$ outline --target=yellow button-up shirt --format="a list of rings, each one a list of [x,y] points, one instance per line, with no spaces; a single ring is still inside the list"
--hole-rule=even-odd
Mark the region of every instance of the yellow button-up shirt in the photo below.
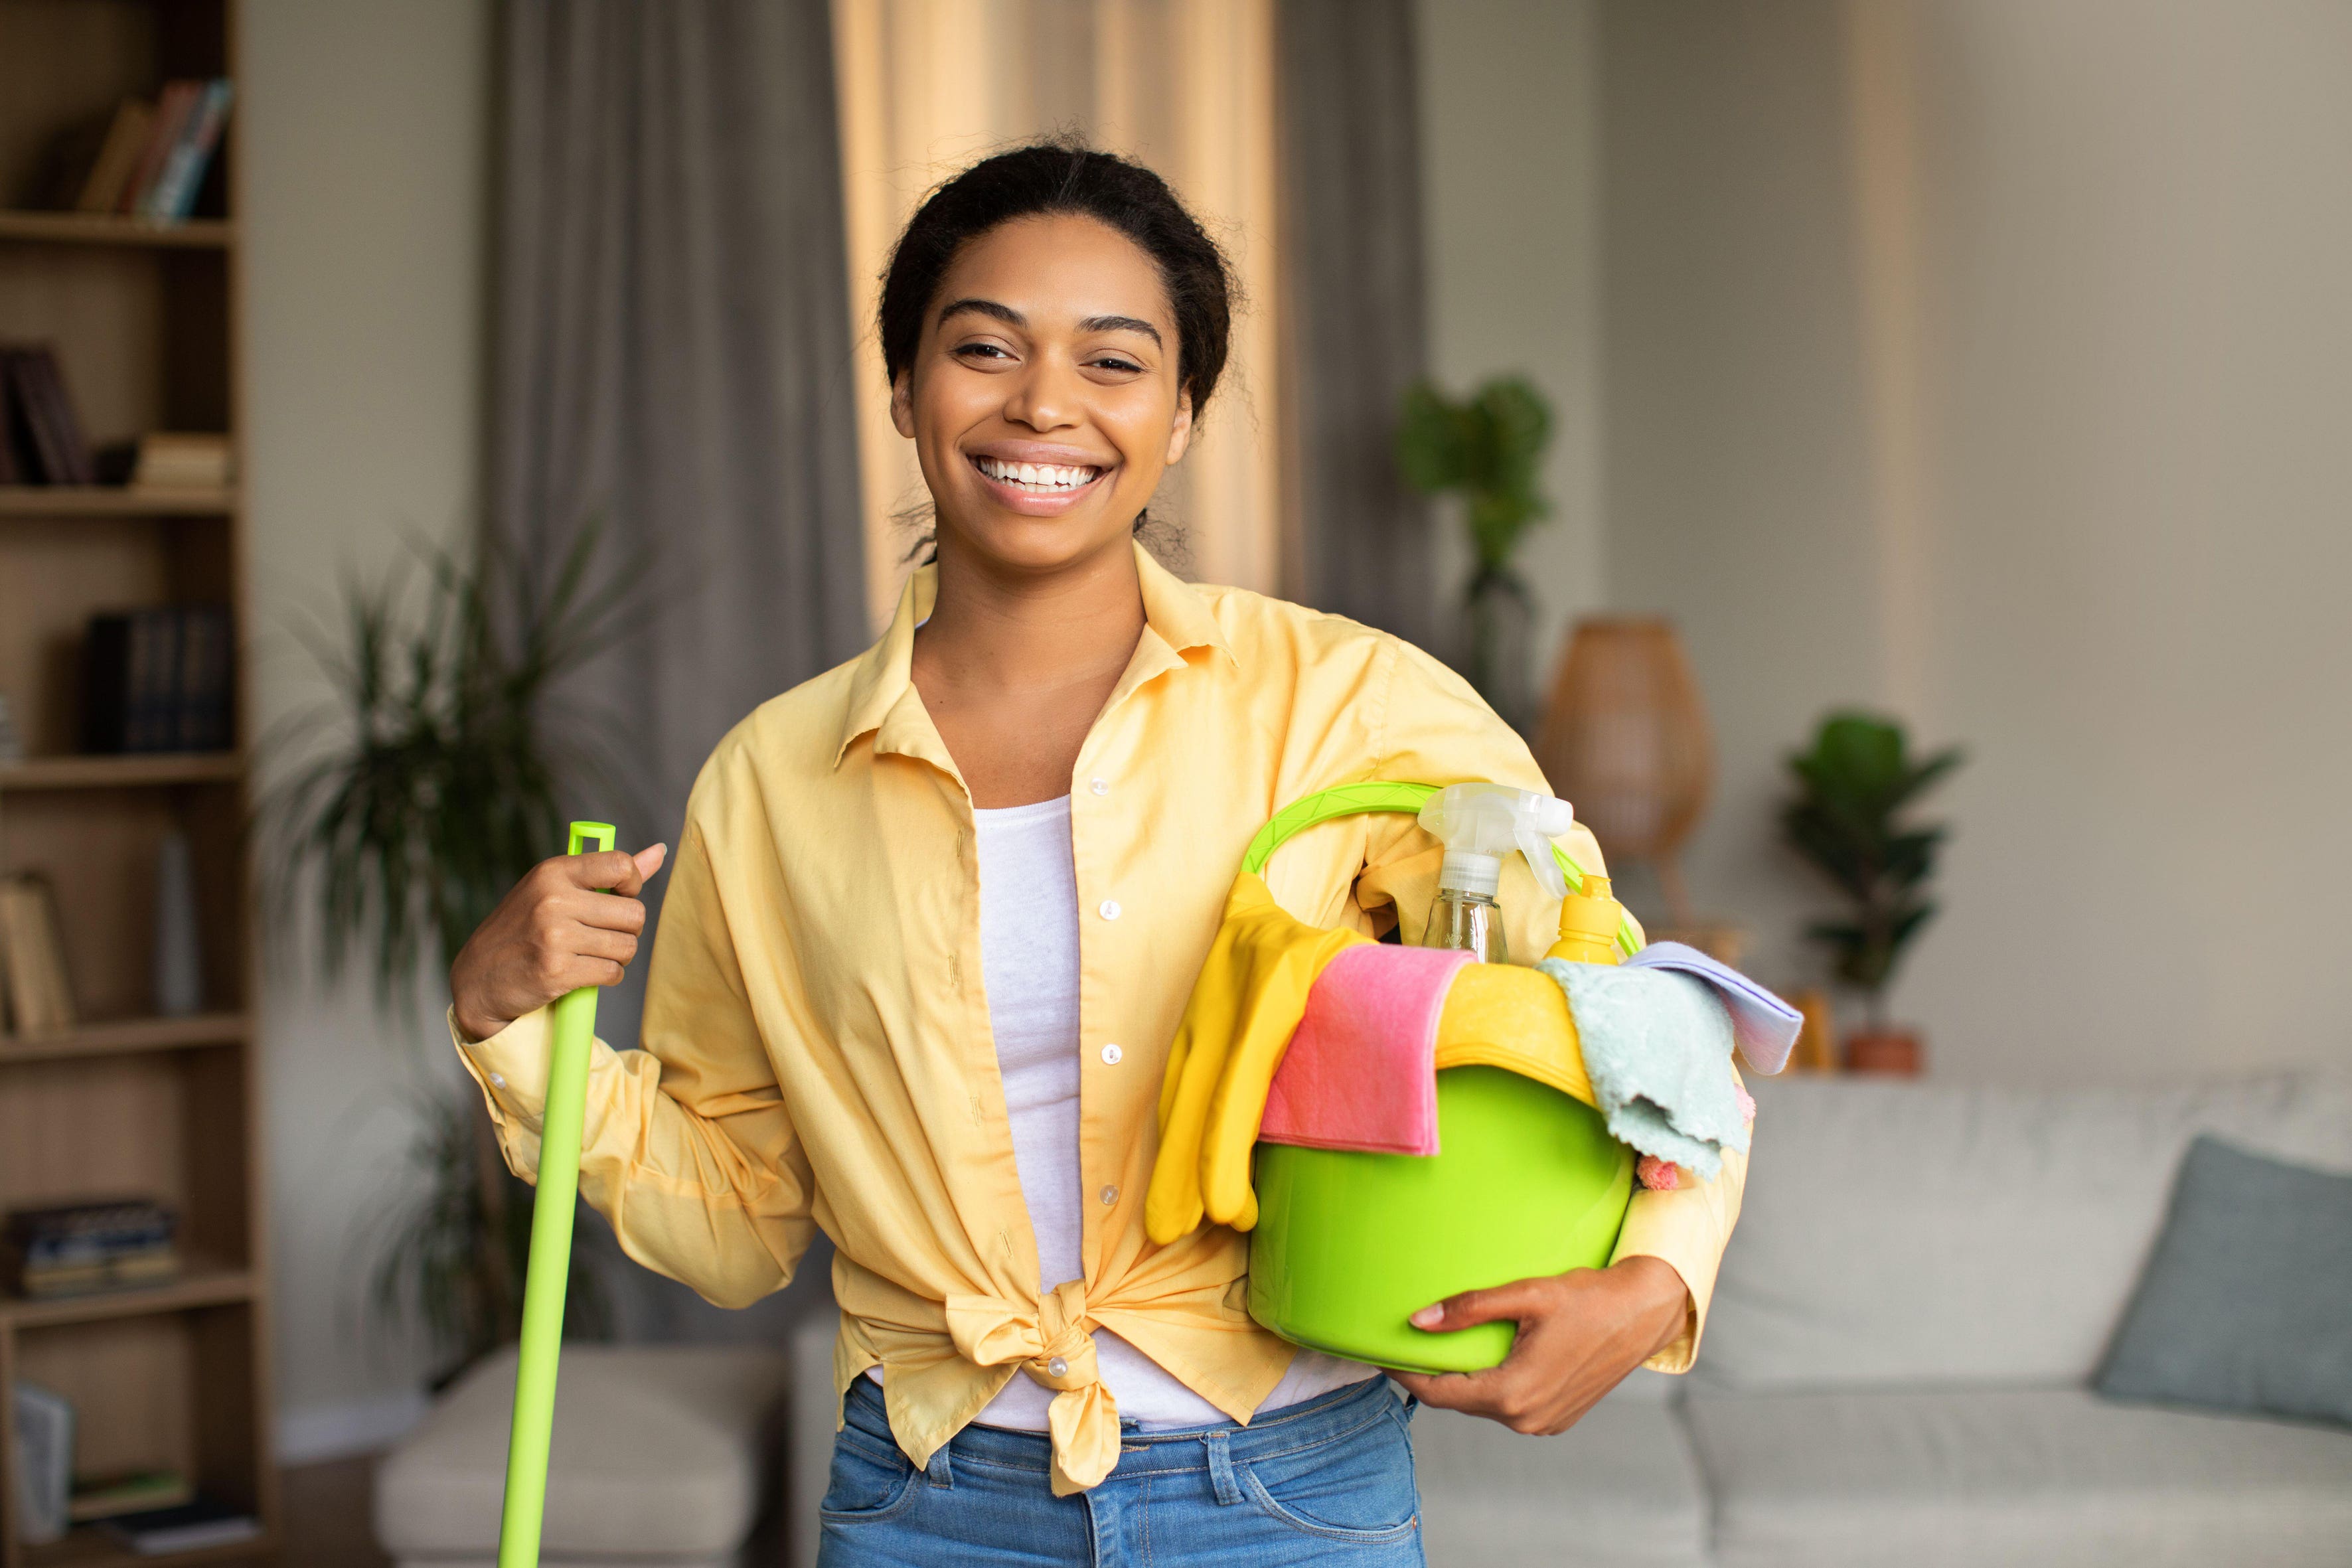
[[[1083,1279],[1040,1291],[1037,1249],[1020,1184],[982,983],[978,870],[971,798],[908,675],[915,629],[936,596],[935,569],[915,574],[884,637],[862,657],[765,703],[719,743],[694,787],[652,954],[640,1051],[594,1049],[581,1182],[632,1257],[723,1305],[742,1305],[785,1285],[817,1227],[835,1244],[836,1394],[877,1363],[894,1435],[919,1466],[1022,1371],[1051,1387],[1057,1489],[1093,1484],[1117,1462],[1117,1407],[1095,1377],[1090,1330],[1110,1328],[1235,1421],[1246,1421],[1280,1378],[1294,1351],[1245,1316],[1246,1237],[1212,1225],[1161,1247],[1147,1239],[1142,1212],[1156,1147],[1155,1110],[1171,1041],[1249,838],[1281,805],[1330,785],[1372,778],[1545,786],[1526,746],[1455,675],[1393,636],[1241,590],[1186,585],[1138,550],[1147,628],[1078,755],[1070,796],[1078,909]],[[1409,816],[1362,816],[1319,825],[1283,847],[1265,876],[1276,899],[1304,921],[1418,936],[1442,856]],[[1681,1371],[1694,1354],[1717,1261],[1736,1215],[1745,1161],[1729,1155],[1717,1182],[1634,1197],[1617,1252],[1657,1255],[1680,1271],[1693,1297],[1686,1332],[1652,1364]],[[549,1036],[544,1009],[461,1049],[519,1174],[534,1174]],[[1529,959],[1550,945],[1555,910],[1514,857],[1501,895],[1512,952]],[[1597,871],[1599,852],[1580,826],[1562,847]]]

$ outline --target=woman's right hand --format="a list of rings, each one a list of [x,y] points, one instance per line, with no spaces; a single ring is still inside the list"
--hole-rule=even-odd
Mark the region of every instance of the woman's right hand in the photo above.
[[[466,943],[453,963],[450,977],[456,1022],[470,1039],[484,1040],[520,1016],[581,986],[616,984],[637,949],[647,914],[637,895],[666,861],[667,845],[657,844],[635,855],[615,851],[552,858],[539,864],[522,878]]]

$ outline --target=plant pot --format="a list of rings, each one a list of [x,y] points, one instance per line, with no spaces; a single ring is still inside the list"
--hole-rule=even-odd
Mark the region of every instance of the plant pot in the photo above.
[[[1488,705],[1513,728],[1526,733],[1534,720],[1533,646],[1536,613],[1532,591],[1509,567],[1481,567],[1468,586],[1463,608],[1458,669]]]
[[[1925,1046],[1917,1035],[1906,1029],[1856,1031],[1846,1038],[1846,1066],[1849,1072],[1917,1077],[1924,1068]]]

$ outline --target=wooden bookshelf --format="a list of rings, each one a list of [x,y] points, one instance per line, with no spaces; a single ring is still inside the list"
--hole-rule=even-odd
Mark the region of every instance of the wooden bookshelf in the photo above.
[[[78,1471],[175,1468],[208,1495],[261,1519],[262,1541],[166,1558],[139,1557],[90,1528],[38,1548],[17,1542],[15,1426],[0,1418],[0,1568],[251,1562],[273,1554],[278,1503],[269,1441],[268,1301],[259,1113],[251,1020],[256,943],[245,832],[249,799],[242,671],[236,744],[223,752],[80,756],[80,640],[92,614],[174,604],[230,604],[244,639],[247,572],[243,493],[236,489],[0,487],[0,677],[28,756],[0,768],[0,872],[39,871],[52,885],[79,1025],[42,1034],[0,1034],[0,1209],[133,1194],[163,1199],[179,1213],[180,1275],[158,1285],[55,1300],[0,1299],[0,1392],[19,1377],[52,1388],[76,1405]],[[235,77],[236,0],[0,0],[0,341],[51,344],[85,433],[95,447],[159,430],[237,434],[240,262],[236,216],[237,113],[187,222],[29,210],[36,171],[58,135],[174,78]],[[194,851],[206,1011],[189,1016],[154,1016],[152,947],[157,850],[175,832]]]
[[[234,242],[235,226],[225,219],[199,219],[169,222],[132,217],[0,209],[0,240],[31,241],[58,244],[223,248]]]
[[[194,488],[0,486],[0,518],[24,519],[226,517],[237,511],[240,498],[235,489]]]

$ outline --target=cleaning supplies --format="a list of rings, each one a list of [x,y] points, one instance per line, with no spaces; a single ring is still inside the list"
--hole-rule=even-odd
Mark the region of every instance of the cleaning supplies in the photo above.
[[[1496,900],[1503,858],[1515,851],[1524,854],[1541,888],[1555,899],[1569,891],[1563,872],[1554,859],[1552,840],[1569,832],[1575,823],[1570,803],[1538,792],[1489,784],[1462,784],[1441,789],[1418,813],[1419,825],[1445,846],[1437,890],[1425,923],[1423,945],[1469,952],[1482,963],[1508,963],[1509,959]]]
[[[545,1098],[520,1331],[520,1352],[497,1568],[538,1568],[559,1360],[585,1110],[586,1083],[593,1046],[597,992],[582,986],[553,1003],[551,1051]],[[612,850],[617,831],[610,824],[574,821],[570,827],[567,855]]]

